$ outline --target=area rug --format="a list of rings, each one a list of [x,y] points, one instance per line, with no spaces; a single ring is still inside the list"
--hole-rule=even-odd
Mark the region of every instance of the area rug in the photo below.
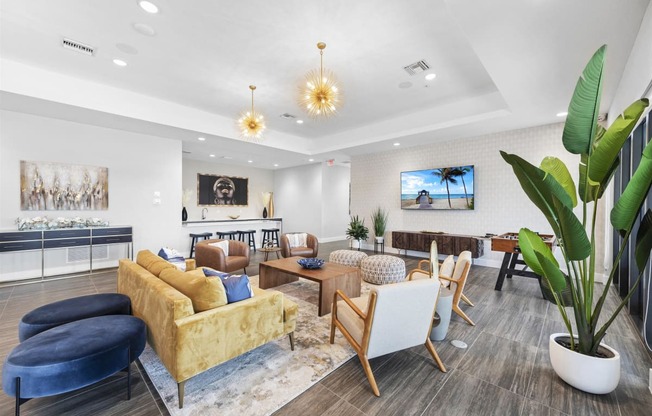
[[[299,305],[299,310],[295,335],[295,350],[291,351],[287,336],[264,345],[196,376],[186,382],[184,408],[178,409],[177,385],[152,349],[148,346],[139,358],[171,415],[231,415],[248,416],[269,415],[296,397],[354,356],[354,351],[337,330],[334,345],[329,344],[330,314],[321,317],[317,317],[318,284],[301,280],[275,288]],[[251,279],[253,285],[258,285],[258,277],[254,275]]]

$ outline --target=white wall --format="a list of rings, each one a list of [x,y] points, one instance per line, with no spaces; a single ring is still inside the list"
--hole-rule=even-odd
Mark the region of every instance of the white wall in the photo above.
[[[278,170],[275,174],[275,202],[277,215],[282,216],[284,220],[284,232],[295,232],[302,231],[314,234],[323,242],[341,240],[345,238],[345,232],[348,221],[348,211],[350,168],[342,166],[328,166],[322,163]]]
[[[248,178],[248,206],[238,207],[221,206],[207,207],[207,219],[228,219],[228,215],[240,215],[240,218],[262,218],[263,205],[262,198],[262,193],[272,191],[274,186],[274,171],[270,170],[193,160],[189,159],[183,159],[183,190],[188,191],[189,201],[186,205],[189,221],[200,220],[202,208],[197,205],[197,173]],[[275,216],[279,216],[278,210],[275,210]],[[182,217],[179,213],[179,222]]]
[[[521,188],[511,168],[500,156],[499,150],[517,154],[537,166],[546,155],[556,156],[564,161],[576,180],[578,158],[565,151],[561,142],[563,123],[492,134],[464,140],[457,140],[354,157],[352,161],[351,177],[352,185],[352,214],[365,217],[365,224],[371,226],[370,213],[378,205],[389,210],[389,218],[386,248],[391,247],[391,230],[434,231],[482,236],[488,233],[501,234],[507,232],[516,232],[523,226],[542,233],[552,233],[551,229],[545,218],[529,200]],[[409,211],[400,209],[400,172],[406,171],[462,165],[475,165],[475,211]],[[477,263],[500,267],[503,253],[491,253],[490,241],[485,239],[485,256]],[[366,246],[372,248],[371,239]]]
[[[0,229],[15,229],[14,221],[18,216],[29,217],[44,215],[52,218],[61,217],[98,217],[109,220],[112,225],[132,225],[134,234],[134,250],[149,249],[156,250],[164,244],[176,245],[181,228],[181,197],[182,155],[181,142],[173,140],[14,112],[0,111],[0,211]],[[105,211],[20,211],[19,164],[21,160],[66,163],[108,167],[109,176],[109,209]],[[154,192],[160,192],[162,204],[158,205],[153,204]]]

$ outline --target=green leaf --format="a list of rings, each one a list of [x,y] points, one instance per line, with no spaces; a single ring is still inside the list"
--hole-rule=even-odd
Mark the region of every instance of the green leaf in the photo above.
[[[577,198],[575,184],[565,164],[559,158],[547,156],[543,159],[540,165],[540,169],[553,176],[566,192],[569,196],[573,207],[577,206]]]
[[[600,141],[596,143],[595,148],[590,156],[589,173],[589,177],[593,182],[603,183],[610,175],[614,162],[618,155],[623,145],[636,125],[641,115],[649,104],[649,99],[640,99],[629,106],[610,126]]]
[[[570,103],[562,137],[564,147],[570,152],[576,154],[590,154],[591,143],[595,136],[601,96],[601,83],[606,49],[606,45],[602,45],[595,53],[585,68],[577,83]]]
[[[650,250],[652,250],[652,210],[648,209],[644,217],[641,222],[636,238],[635,257],[638,270],[643,270],[650,256]]]
[[[561,243],[569,260],[582,260],[588,257],[591,252],[591,244],[588,238],[585,228],[570,208],[566,207],[559,201],[556,198],[554,202],[558,215],[558,220],[560,225],[561,237]]]
[[[518,156],[501,151],[502,158],[512,166],[513,170],[523,189],[532,202],[538,207],[545,216],[556,234],[559,235],[559,226],[557,222],[557,215],[553,200],[553,195],[565,205],[571,208],[572,202],[569,196],[552,175],[548,175],[542,170],[532,165],[528,162]]]
[[[554,257],[549,247],[545,244],[540,236],[527,228],[521,228],[519,232],[518,242],[525,262],[532,271],[537,274],[543,276],[544,272],[540,262],[535,253],[539,252],[559,267],[557,261]]]
[[[646,196],[650,189],[652,182],[652,141],[644,149],[640,163],[630,181],[611,212],[611,222],[615,229],[619,230],[623,236],[628,230],[630,230]]]
[[[554,291],[558,293],[562,292],[566,287],[566,275],[560,270],[558,265],[556,265],[548,258],[541,253],[537,251],[536,254],[539,261],[543,269],[543,276],[548,282],[550,287]]]

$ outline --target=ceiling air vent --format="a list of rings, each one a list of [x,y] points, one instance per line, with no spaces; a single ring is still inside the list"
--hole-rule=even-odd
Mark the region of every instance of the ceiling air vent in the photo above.
[[[428,70],[430,67],[425,60],[421,60],[417,62],[406,66],[404,66],[404,70],[410,75],[415,75],[423,72]]]
[[[95,48],[89,45],[73,40],[66,38],[62,38],[62,46],[66,49],[70,49],[89,56],[94,56]]]
[[[297,117],[293,115],[288,113],[283,113],[285,114],[281,114],[280,117],[286,119],[293,119]]]

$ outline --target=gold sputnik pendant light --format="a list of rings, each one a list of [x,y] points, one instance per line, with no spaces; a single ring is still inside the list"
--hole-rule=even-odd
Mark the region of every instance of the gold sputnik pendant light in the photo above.
[[[341,95],[337,85],[336,79],[333,73],[323,68],[323,54],[326,44],[320,41],[317,46],[320,51],[320,66],[319,70],[312,70],[306,76],[306,84],[300,88],[300,104],[307,112],[309,116],[313,118],[324,117],[329,117],[335,114],[341,103]]]
[[[263,116],[255,111],[254,106],[254,91],[257,87],[251,84],[249,88],[251,91],[251,111],[243,111],[238,121],[238,126],[240,130],[241,137],[245,139],[253,139],[258,140],[262,139],[262,134],[266,128]]]

